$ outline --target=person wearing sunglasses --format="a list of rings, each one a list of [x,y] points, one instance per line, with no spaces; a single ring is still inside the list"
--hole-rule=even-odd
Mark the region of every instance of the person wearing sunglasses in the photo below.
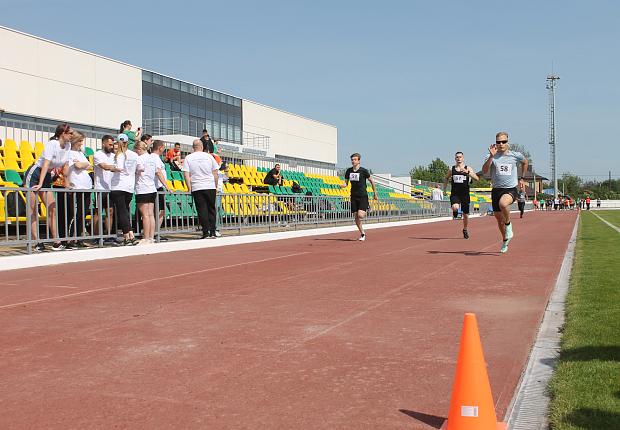
[[[528,168],[528,159],[519,152],[510,151],[508,141],[508,133],[503,131],[496,134],[496,142],[489,147],[489,154],[482,168],[484,175],[490,171],[492,186],[492,207],[502,238],[502,246],[499,252],[504,253],[508,251],[508,244],[514,236],[513,227],[510,220],[510,207],[518,198],[518,188],[526,187],[523,177]]]

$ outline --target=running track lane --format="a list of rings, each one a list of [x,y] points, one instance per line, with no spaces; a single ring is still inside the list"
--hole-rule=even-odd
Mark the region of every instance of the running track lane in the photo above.
[[[447,414],[463,314],[476,311],[499,418],[507,409],[557,275],[576,217],[576,212],[527,213],[524,220],[514,219],[515,238],[507,255],[499,255],[500,239],[492,217],[471,220],[469,241],[460,238],[461,222],[446,222],[369,231],[366,243],[357,242],[353,232],[270,242],[3,272],[0,279],[0,429],[219,428],[437,429]]]

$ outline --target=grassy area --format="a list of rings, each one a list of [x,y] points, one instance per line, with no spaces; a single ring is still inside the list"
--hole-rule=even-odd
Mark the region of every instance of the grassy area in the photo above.
[[[551,428],[555,430],[584,429],[620,429],[620,235],[593,215],[583,211],[581,216],[574,264],[572,272],[566,310],[567,316],[562,339],[562,350],[556,371],[550,385],[552,400],[550,411]]]
[[[603,218],[610,223],[618,227],[620,227],[620,210],[606,210],[601,211],[596,211],[596,214]]]

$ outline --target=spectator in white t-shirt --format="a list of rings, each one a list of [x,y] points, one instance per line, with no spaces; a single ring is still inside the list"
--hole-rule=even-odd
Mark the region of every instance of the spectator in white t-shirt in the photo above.
[[[143,169],[136,174],[136,183],[135,187],[136,197],[136,206],[141,216],[143,229],[143,238],[140,242],[140,244],[154,243],[155,223],[154,207],[157,197],[157,185],[161,184],[161,179],[164,179],[161,167],[158,165],[157,161],[161,162],[158,155],[148,153],[146,143],[141,141],[135,145],[136,152],[139,156],[138,163]],[[165,187],[168,190],[167,184]],[[164,196],[159,197],[164,199]]]
[[[91,190],[93,187],[93,183],[88,171],[91,166],[90,163],[82,151],[85,135],[78,131],[74,131],[71,140],[71,150],[68,155],[68,159],[63,170],[65,177],[65,184],[67,188],[77,190]],[[87,214],[90,214],[91,191],[76,191],[69,194],[67,209],[67,215],[69,227],[68,237],[80,237],[84,235],[84,225]],[[69,241],[66,248],[80,248],[87,247],[82,240]]]
[[[155,161],[157,170],[156,183],[158,194],[157,202],[159,211],[159,228],[162,225],[165,214],[165,195],[161,193],[166,189],[169,193],[174,191],[168,188],[165,165],[161,157],[165,150],[165,142],[161,140],[156,140],[152,142],[151,154]],[[160,236],[159,240],[168,240]]]
[[[193,143],[193,152],[185,158],[182,169],[184,173],[186,184],[193,197],[198,215],[203,231],[202,238],[216,238],[216,197],[217,193],[216,188],[218,180],[218,172],[219,166],[211,154],[203,151],[203,143],[197,138]]]
[[[436,201],[440,201],[443,200],[443,192],[441,189],[439,184],[435,186],[437,187],[435,189],[434,187],[431,193],[432,199],[432,200]]]
[[[122,229],[124,238],[123,245],[137,245],[138,241],[135,239],[131,224],[130,213],[130,204],[135,190],[136,172],[142,170],[142,166],[139,165],[138,155],[127,148],[128,142],[127,135],[121,134],[118,137],[118,148],[115,154],[114,160],[115,166],[119,170],[114,172],[111,179],[111,188],[110,197],[114,205],[118,225]]]
[[[105,134],[102,139],[102,148],[95,153],[93,159],[94,169],[94,188],[99,193],[96,193],[95,212],[93,218],[93,224],[97,230],[99,227],[99,216],[106,212],[105,225],[105,234],[110,235],[112,232],[112,225],[114,209],[109,194],[113,172],[120,171],[115,165],[115,153],[114,149],[115,143],[114,137]],[[103,242],[116,244],[113,238],[108,238]]]
[[[67,159],[67,155],[70,150],[70,138],[73,132],[70,126],[66,124],[61,124],[56,127],[55,133],[45,145],[43,152],[37,161],[26,170],[25,175],[25,186],[32,190],[29,197],[30,201],[31,231],[32,237],[35,241],[38,237],[39,227],[39,219],[37,215],[38,207],[38,199],[36,194],[41,188],[46,189],[51,188],[52,180],[50,170],[61,168],[65,165]],[[41,191],[41,198],[47,209],[47,213],[46,220],[50,230],[52,238],[58,239],[56,202],[52,191]],[[62,250],[66,247],[59,242],[55,242],[52,247],[53,251]],[[40,252],[45,250],[44,244],[39,243],[35,245],[34,250]]]

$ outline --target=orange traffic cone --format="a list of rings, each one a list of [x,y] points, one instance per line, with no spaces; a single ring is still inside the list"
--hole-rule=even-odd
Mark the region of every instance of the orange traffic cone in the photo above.
[[[497,422],[492,395],[481,344],[475,314],[466,312],[462,332],[456,372],[452,393],[449,414],[441,429],[446,430],[506,430],[506,424]]]

